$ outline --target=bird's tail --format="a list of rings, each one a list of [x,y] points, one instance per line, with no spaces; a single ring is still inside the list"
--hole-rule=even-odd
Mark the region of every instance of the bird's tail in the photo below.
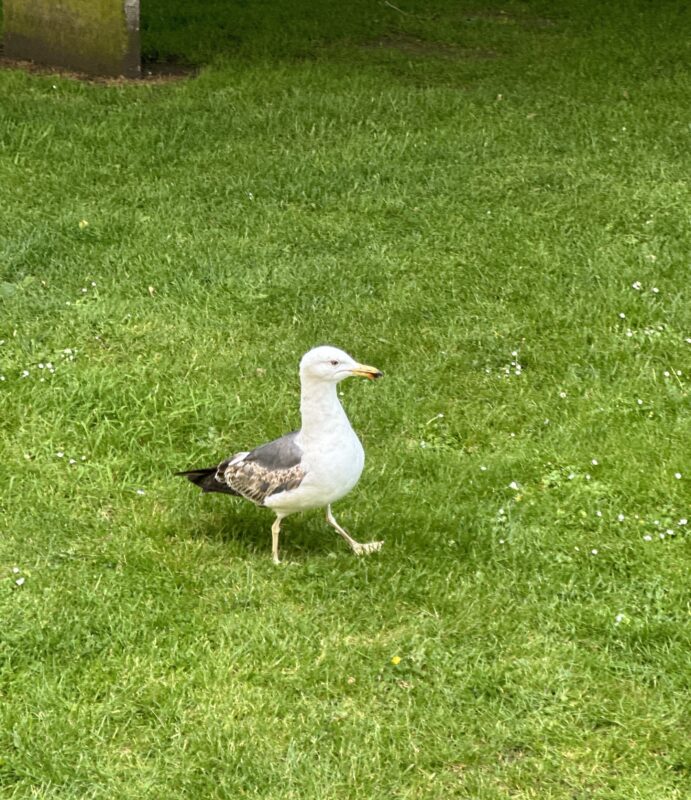
[[[205,492],[217,492],[233,494],[238,494],[226,484],[220,482],[216,479],[217,467],[207,468],[176,472],[175,475],[187,477],[190,481],[198,486]]]

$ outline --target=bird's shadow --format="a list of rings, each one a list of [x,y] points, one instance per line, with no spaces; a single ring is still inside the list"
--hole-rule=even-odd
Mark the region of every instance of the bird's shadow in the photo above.
[[[187,536],[193,539],[227,543],[231,552],[248,557],[265,556],[270,559],[272,540],[271,527],[275,518],[271,511],[249,505],[217,507],[215,499],[208,498],[216,507],[200,509],[198,515],[186,528],[177,527],[175,537]],[[281,558],[296,560],[316,555],[323,556],[340,549],[342,543],[334,530],[326,523],[321,512],[305,512],[282,521],[279,543]]]

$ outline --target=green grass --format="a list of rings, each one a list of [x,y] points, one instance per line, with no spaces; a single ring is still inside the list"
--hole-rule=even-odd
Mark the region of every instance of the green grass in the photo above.
[[[0,511],[0,798],[307,798],[683,800],[689,796],[689,525],[691,473],[689,262],[689,11],[678,3],[420,3],[288,4],[166,3],[143,3],[143,49],[148,54],[203,65],[195,80],[145,85],[99,85],[17,71],[0,72]],[[270,513],[222,496],[202,496],[171,472],[213,461],[296,427],[298,393],[296,364],[305,349],[327,341],[386,371],[382,383],[345,383],[343,401],[368,453],[364,479],[335,512],[358,539],[385,538],[382,555],[356,561],[318,513],[286,520],[280,569],[270,563]]]

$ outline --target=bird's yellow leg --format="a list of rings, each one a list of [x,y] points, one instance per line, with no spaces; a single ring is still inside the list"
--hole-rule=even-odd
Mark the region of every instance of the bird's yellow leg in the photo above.
[[[335,519],[332,513],[330,504],[326,510],[326,520],[345,540],[355,555],[364,555],[379,551],[383,545],[383,541],[379,541],[364,543],[360,543],[356,541],[349,535],[347,531],[340,526]]]
[[[277,516],[272,526],[272,557],[275,564],[280,564],[278,545],[279,541],[280,524],[283,517]]]

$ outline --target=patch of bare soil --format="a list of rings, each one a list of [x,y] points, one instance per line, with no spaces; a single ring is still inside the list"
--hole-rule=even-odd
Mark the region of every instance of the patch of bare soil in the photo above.
[[[195,77],[198,72],[198,67],[172,61],[142,61],[141,76],[132,78],[123,76],[96,76],[60,67],[41,64],[27,60],[12,59],[5,57],[0,46],[0,69],[20,70],[34,74],[64,78],[96,84],[111,85],[122,85],[161,84],[183,80]]]

